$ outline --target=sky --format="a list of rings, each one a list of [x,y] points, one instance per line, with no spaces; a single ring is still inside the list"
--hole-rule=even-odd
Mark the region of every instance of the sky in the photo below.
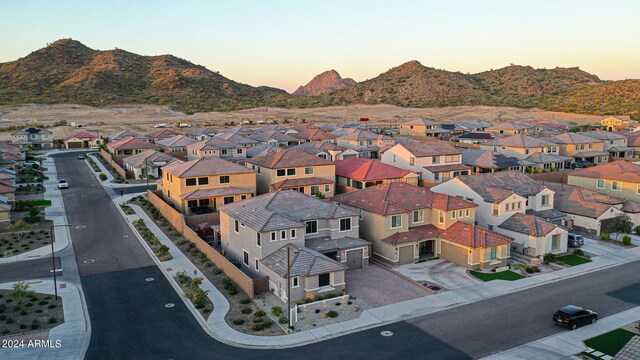
[[[267,85],[293,91],[324,70],[335,69],[343,76],[363,81],[408,61],[417,60],[426,66],[467,73],[500,68],[510,64],[529,65],[538,68],[577,67],[608,80],[640,78],[640,1],[542,0],[531,1],[479,0],[418,1],[392,0],[291,1],[287,0],[183,0],[179,1],[113,0],[0,0],[0,62],[12,61],[61,38],[73,38],[94,49],[105,50],[117,48],[144,55],[171,54],[204,66],[236,81],[256,86]]]

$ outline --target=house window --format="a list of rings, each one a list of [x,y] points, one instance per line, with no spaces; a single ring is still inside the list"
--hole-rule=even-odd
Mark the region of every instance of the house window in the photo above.
[[[249,266],[249,255],[247,251],[243,250],[243,263],[247,266]]]
[[[391,228],[399,228],[402,226],[401,215],[393,215],[391,218]]]
[[[294,168],[290,169],[287,169],[287,175],[290,176],[295,176],[296,174],[296,169]]]
[[[416,223],[421,223],[423,220],[423,210],[416,210],[414,211],[413,212],[413,222]]]
[[[230,183],[230,176],[226,175],[224,176],[220,176],[219,181],[220,179],[220,184],[225,184]]]
[[[542,206],[550,205],[549,204],[549,195],[543,195],[541,198]]]
[[[589,149],[593,149],[593,144],[591,143],[588,145]]]
[[[256,170],[257,170],[257,174],[259,174],[260,176],[261,172],[261,168],[259,167],[257,167]]]
[[[465,217],[470,217],[470,209],[465,209]]]
[[[492,215],[497,216],[499,213],[499,204],[493,203],[492,206]]]
[[[234,231],[237,233],[239,233],[239,222],[240,221],[236,220],[234,222]]]
[[[433,156],[432,159],[432,163],[435,164],[439,164],[440,162],[440,156]]]
[[[621,190],[621,186],[619,181],[612,181],[612,190],[616,191],[620,191]]]
[[[322,274],[318,275],[318,283],[319,287],[329,286],[330,284],[330,273],[324,273],[326,274]]]
[[[296,229],[291,229],[290,232],[290,239],[295,239],[297,236]]]
[[[359,219],[362,220],[363,218],[363,211],[362,209],[358,209],[358,211]]]
[[[445,221],[445,212],[443,211],[439,211],[439,217],[438,222],[440,223],[444,223]]]
[[[282,230],[281,233],[280,240],[286,240],[286,230]]]
[[[210,200],[208,199],[203,199],[199,200],[199,206],[202,207],[206,207],[210,205]]]
[[[493,230],[494,226],[493,228],[493,225],[488,225],[488,229],[491,230]]]
[[[522,203],[520,202],[517,203],[517,208],[520,209],[521,209]]]
[[[221,155],[227,155],[228,153],[227,149],[221,149]]]
[[[491,247],[490,254],[490,260],[495,260],[497,257],[497,248],[495,247]]]
[[[292,288],[300,287],[299,286],[299,277],[295,276],[297,277],[292,277],[291,280]]]
[[[456,219],[456,212],[455,210],[451,212],[451,219]]]
[[[446,163],[450,163],[458,161],[458,156],[456,155],[446,155],[445,157],[445,161]]]
[[[189,200],[188,203],[187,202],[189,208],[193,208],[198,206],[197,203],[198,203],[197,200]]]
[[[208,183],[208,177],[202,177],[198,178],[198,185],[207,185]]]
[[[257,233],[256,240],[256,245],[259,247],[261,247],[261,237],[260,233]]]
[[[272,242],[277,240],[277,237],[276,232],[271,232],[270,235],[270,241],[272,241]]]
[[[596,188],[600,189],[604,189],[605,187],[605,180],[603,179],[598,179],[596,184]]]
[[[439,181],[440,179],[440,173],[436,172],[435,174],[434,172],[434,179],[435,181]]]
[[[344,219],[340,219],[340,231],[347,231],[351,230],[351,218],[342,218]]]
[[[233,203],[234,201],[234,197],[232,196],[228,196],[223,198],[223,203],[226,204]]]
[[[637,186],[637,193],[639,193],[640,195],[640,184],[638,185]]]
[[[281,177],[286,175],[286,170],[284,169],[277,169],[276,175],[277,177]]]
[[[237,150],[236,148],[236,153],[240,155],[241,154],[243,154],[243,149],[239,148]]]
[[[307,234],[314,234],[318,233],[318,222],[316,221],[308,221],[305,223],[306,225],[305,233]]]
[[[413,166],[415,165],[415,157],[410,157],[410,165]]]
[[[305,175],[310,175],[314,174],[314,168],[312,167],[305,167]]]
[[[257,258],[254,258],[254,262],[255,260],[254,264],[255,270],[258,271],[259,269],[259,263]]]
[[[393,162],[396,162],[396,156],[394,153],[393,158]]]
[[[186,179],[186,186],[195,186],[197,183],[197,179],[195,178],[188,178],[190,179]]]
[[[560,234],[557,234],[552,236],[552,250],[558,250],[560,247]]]
[[[463,216],[463,210],[459,210],[458,213],[458,218],[462,218]]]
[[[326,184],[324,188],[325,190],[325,192],[330,192],[330,185],[328,184]]]

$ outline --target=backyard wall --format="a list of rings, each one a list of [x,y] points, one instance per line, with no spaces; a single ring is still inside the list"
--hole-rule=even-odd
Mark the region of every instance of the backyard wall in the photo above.
[[[183,215],[174,209],[161,198],[161,191],[157,191],[149,190],[147,194],[150,201],[175,229],[181,233],[187,240],[194,244],[199,250],[203,252],[212,263],[219,268],[239,287],[251,298],[263,292],[268,290],[268,276],[253,279],[243,272],[216,250],[199,237],[196,232],[190,228],[196,224],[207,221],[214,221],[215,216],[219,220],[219,214],[200,215],[195,219],[190,219],[193,224],[188,224]]]
[[[110,154],[104,150],[100,149],[100,153],[102,156],[113,169],[121,176],[125,179],[134,177],[133,176],[133,172],[131,171],[128,172],[124,169],[117,163],[114,160],[111,154]]]

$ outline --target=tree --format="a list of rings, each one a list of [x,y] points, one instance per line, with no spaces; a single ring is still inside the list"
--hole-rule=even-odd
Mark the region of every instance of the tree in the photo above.
[[[29,211],[28,215],[25,218],[26,221],[30,223],[35,223],[39,222],[41,218],[39,209],[35,207],[32,207]]]
[[[33,291],[30,290],[30,285],[24,281],[20,281],[22,282],[17,282],[13,284],[13,290],[11,294],[11,297],[16,300],[19,306],[23,306],[24,299],[33,297]]]
[[[624,214],[618,214],[613,220],[612,224],[610,225],[608,230],[611,232],[616,232],[616,240],[620,240],[619,239],[620,234],[630,234],[633,228],[633,223],[628,215]]]

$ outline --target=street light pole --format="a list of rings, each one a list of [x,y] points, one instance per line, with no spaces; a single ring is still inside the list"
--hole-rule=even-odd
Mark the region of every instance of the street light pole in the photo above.
[[[287,305],[288,313],[287,315],[289,319],[289,326],[290,328],[292,324],[291,313],[290,290],[291,289],[290,280],[290,245],[287,245]]]
[[[145,168],[146,186],[147,190],[149,190],[149,172],[148,161],[148,157],[145,157]]]
[[[53,279],[54,281],[54,288],[55,300],[59,299],[58,298],[57,289],[57,271],[55,261],[54,243],[55,237],[55,233],[54,231],[55,227],[70,227],[73,225],[67,224],[63,224],[53,225],[53,223],[50,227],[51,235],[51,250]]]

